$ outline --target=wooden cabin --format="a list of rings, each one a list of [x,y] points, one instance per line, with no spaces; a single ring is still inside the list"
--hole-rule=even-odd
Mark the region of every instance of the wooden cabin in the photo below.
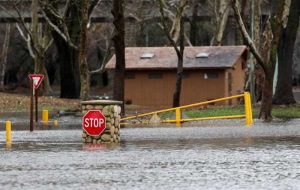
[[[184,105],[234,95],[242,93],[244,91],[247,54],[247,50],[246,46],[203,46],[199,47],[186,47],[184,51],[184,68],[182,84],[182,88],[180,104]],[[172,106],[172,99],[175,87],[177,68],[177,57],[173,47],[128,47],[125,51],[126,59],[125,96],[125,103],[149,106],[163,106],[165,107]],[[106,66],[107,71],[115,69],[115,56],[113,56]],[[231,101],[226,103],[232,103]]]

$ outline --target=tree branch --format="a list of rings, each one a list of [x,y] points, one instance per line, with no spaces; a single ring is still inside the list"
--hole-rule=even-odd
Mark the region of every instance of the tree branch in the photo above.
[[[27,34],[27,38],[26,39],[25,35],[22,30],[18,24],[16,24],[16,26],[21,36],[25,41],[26,43],[31,57],[34,59],[36,58],[36,56],[32,48],[31,43],[31,39],[29,35],[30,34]]]
[[[72,43],[72,42],[69,35],[67,35],[62,31],[60,30],[58,26],[53,23],[47,15],[45,11],[42,8],[42,11],[41,11],[45,19],[51,28],[57,32],[64,40],[69,46],[75,49],[78,49],[78,47]],[[63,25],[65,25],[64,23]]]
[[[107,49],[107,51],[104,58],[103,57],[102,63],[101,63],[99,68],[95,70],[89,72],[90,74],[101,73],[103,72],[106,64],[111,55],[111,48],[113,44],[112,38],[115,34],[115,28],[114,28],[111,34],[111,35]]]
[[[102,1],[103,0],[92,0],[90,3],[90,5],[88,9],[88,17],[90,18],[91,15],[93,11]]]
[[[231,4],[234,11],[234,13],[236,20],[238,23],[239,28],[246,42],[250,49],[250,50],[256,59],[257,61],[263,69],[265,71],[267,71],[267,69],[264,62],[262,57],[248,33],[243,21],[241,15],[239,8],[238,1],[234,0],[231,0]]]
[[[172,38],[169,32],[168,32],[165,20],[164,8],[164,4],[163,0],[157,0],[159,6],[159,10],[161,15],[161,20],[162,28],[164,32],[171,44],[174,48],[176,52],[177,56],[180,56],[180,51],[176,44],[176,43]]]

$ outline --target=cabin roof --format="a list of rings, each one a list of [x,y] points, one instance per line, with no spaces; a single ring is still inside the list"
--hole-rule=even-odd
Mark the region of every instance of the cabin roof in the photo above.
[[[185,47],[184,52],[184,62],[183,64],[185,69],[203,69],[214,68],[219,69],[232,68],[239,58],[243,56],[246,60],[247,50],[246,46],[195,46],[193,47]],[[127,47],[125,50],[125,54],[126,70],[145,70],[154,69],[158,70],[165,69],[173,69],[177,68],[177,56],[175,51],[173,47]],[[107,69],[115,69],[115,54],[109,61],[106,66]]]

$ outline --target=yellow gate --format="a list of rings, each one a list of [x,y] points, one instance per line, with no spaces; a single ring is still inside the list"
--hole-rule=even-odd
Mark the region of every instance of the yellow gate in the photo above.
[[[121,119],[121,121],[125,121],[138,118],[141,117],[148,116],[152,115],[166,112],[175,111],[175,119],[171,120],[170,119],[161,121],[164,123],[176,123],[177,126],[180,126],[182,122],[195,121],[209,120],[222,119],[230,119],[241,118],[245,118],[245,124],[248,126],[252,125],[253,123],[252,108],[250,94],[249,92],[244,92],[243,94],[227,97],[208,101],[192,104],[178,107],[161,110],[147,113],[141,114],[134,116],[126,117]],[[217,102],[229,100],[237,98],[241,98],[242,97],[244,98],[244,102],[245,114],[241,115],[221,116],[212,117],[194,118],[189,118],[185,119],[181,117],[181,111],[184,109],[190,108],[198,106],[201,106]]]

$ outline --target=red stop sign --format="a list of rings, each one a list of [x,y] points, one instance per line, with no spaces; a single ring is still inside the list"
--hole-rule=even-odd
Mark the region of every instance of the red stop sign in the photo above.
[[[83,121],[82,125],[83,129],[87,132],[88,135],[95,136],[99,136],[106,128],[106,119],[104,115],[98,110],[89,110],[83,117]]]

